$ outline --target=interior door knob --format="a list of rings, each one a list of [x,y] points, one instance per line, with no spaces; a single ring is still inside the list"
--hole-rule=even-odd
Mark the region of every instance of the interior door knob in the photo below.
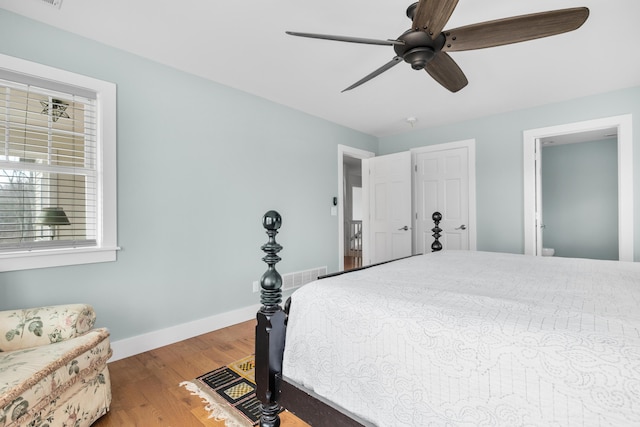
[[[462,224],[464,225],[462,225],[459,227],[455,228],[455,230],[466,230],[466,225]]]
[[[409,227],[405,225],[404,227],[397,229],[400,231],[405,230],[403,231],[408,231],[409,229]]]

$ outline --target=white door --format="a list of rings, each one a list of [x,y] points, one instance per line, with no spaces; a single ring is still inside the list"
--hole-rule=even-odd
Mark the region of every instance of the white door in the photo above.
[[[431,246],[434,240],[433,233],[434,223],[432,216],[434,212],[439,212],[443,215],[439,227],[443,230],[439,239],[444,249],[464,250],[475,249],[470,243],[470,227],[476,223],[470,224],[470,204],[469,147],[463,146],[457,148],[439,149],[435,148],[428,151],[419,151],[415,152],[416,218],[416,253],[431,252]]]
[[[412,210],[411,183],[411,153],[407,151],[399,153],[371,158],[362,160],[363,182],[363,195],[368,199],[363,201],[363,205],[368,207],[368,221],[363,221],[363,264],[368,265],[412,255],[412,247],[411,214]]]

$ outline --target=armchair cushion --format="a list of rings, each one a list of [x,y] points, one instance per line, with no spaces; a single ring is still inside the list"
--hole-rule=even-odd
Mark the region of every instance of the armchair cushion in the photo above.
[[[86,304],[70,304],[64,305],[15,310],[0,311],[0,352],[5,352],[45,345],[62,341],[82,335],[92,328],[96,320],[96,314],[92,307]]]

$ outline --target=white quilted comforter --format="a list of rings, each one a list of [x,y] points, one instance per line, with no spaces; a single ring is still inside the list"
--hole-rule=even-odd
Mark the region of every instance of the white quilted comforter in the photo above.
[[[489,253],[447,251],[404,259],[388,264],[310,283],[293,294],[283,369],[284,375],[378,426],[640,426],[640,264]]]

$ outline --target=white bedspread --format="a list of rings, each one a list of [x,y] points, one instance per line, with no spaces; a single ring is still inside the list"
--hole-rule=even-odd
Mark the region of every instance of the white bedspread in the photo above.
[[[293,293],[283,370],[283,374],[356,414],[380,426],[640,426],[640,264],[489,253],[447,251],[415,257],[311,283]]]

